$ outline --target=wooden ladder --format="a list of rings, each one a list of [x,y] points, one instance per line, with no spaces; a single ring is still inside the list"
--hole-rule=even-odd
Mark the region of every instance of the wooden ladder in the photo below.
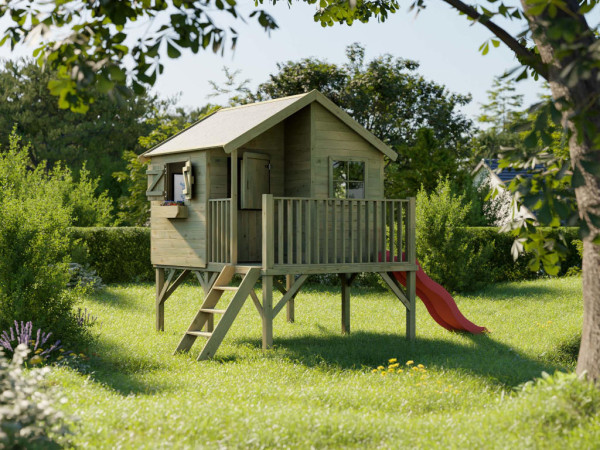
[[[230,265],[223,268],[206,296],[202,305],[176,349],[175,353],[189,351],[198,336],[208,338],[197,359],[204,360],[213,357],[248,296],[253,289],[262,271],[259,267],[252,267],[248,269],[239,287],[232,287],[228,285],[236,272],[236,267]],[[230,303],[226,309],[216,309],[217,304],[225,291],[234,291],[235,293]],[[217,314],[222,315],[220,320],[212,331],[202,331],[207,322]]]

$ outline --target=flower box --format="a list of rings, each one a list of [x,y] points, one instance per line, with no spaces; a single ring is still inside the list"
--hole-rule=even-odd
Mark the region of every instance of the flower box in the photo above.
[[[179,219],[188,218],[188,207],[184,205],[168,205],[166,206],[160,206],[156,207],[153,211],[153,216],[158,218]]]

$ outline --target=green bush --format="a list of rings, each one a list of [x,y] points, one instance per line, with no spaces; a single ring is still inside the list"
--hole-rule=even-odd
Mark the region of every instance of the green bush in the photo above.
[[[469,246],[476,252],[481,248],[487,245],[493,245],[494,251],[487,265],[489,272],[489,280],[492,282],[515,281],[538,278],[545,275],[543,271],[533,272],[528,267],[529,255],[523,254],[515,261],[512,256],[511,250],[515,237],[507,233],[500,233],[496,227],[470,227],[464,229],[468,236]],[[559,239],[559,234],[562,234],[567,244],[567,259],[561,263],[560,277],[566,275],[571,267],[581,267],[581,256],[578,252],[576,242],[578,235],[578,228],[572,227],[552,228],[540,228],[554,239]]]
[[[84,164],[79,173],[79,180],[75,182],[71,170],[58,164],[52,170],[50,176],[60,181],[56,185],[60,189],[65,205],[69,206],[72,211],[72,224],[75,226],[108,226],[114,223],[112,202],[108,194],[108,190],[96,195],[100,180],[99,178],[92,178],[89,171]]]
[[[482,241],[475,249],[471,244],[468,233],[463,226],[470,212],[471,204],[464,202],[463,196],[453,195],[449,181],[441,179],[434,193],[428,194],[422,189],[418,194],[416,201],[416,242],[417,256],[425,272],[435,280],[451,291],[464,291],[476,289],[491,281],[489,277],[489,263],[492,258],[494,247],[493,242]]]
[[[15,321],[32,321],[45,330],[52,331],[57,338],[72,342],[84,336],[84,329],[78,326],[73,310],[76,292],[65,289],[69,276],[67,263],[68,259],[69,241],[66,231],[71,221],[71,210],[63,202],[60,186],[60,179],[52,177],[40,166],[32,170],[28,156],[29,147],[21,145],[18,137],[13,133],[8,151],[0,153],[0,329],[8,329]]]
[[[77,263],[87,265],[96,270],[98,274],[105,283],[124,282],[149,281],[154,279],[154,271],[150,261],[150,229],[142,227],[96,227],[84,228],[74,227],[69,230],[69,234],[72,240],[72,260]]]

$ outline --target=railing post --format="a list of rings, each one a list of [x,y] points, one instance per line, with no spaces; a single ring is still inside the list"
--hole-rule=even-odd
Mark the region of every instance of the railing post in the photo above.
[[[416,264],[416,202],[414,197],[410,197],[408,203],[407,220],[408,224],[407,228],[408,228],[406,237],[407,241],[407,260],[409,263]]]
[[[274,202],[272,194],[262,194],[262,259],[263,269],[269,269],[273,268],[274,262]]]

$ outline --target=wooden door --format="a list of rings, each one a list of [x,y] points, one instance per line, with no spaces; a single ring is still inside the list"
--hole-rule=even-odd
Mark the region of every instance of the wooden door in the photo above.
[[[241,185],[240,189],[241,195],[241,199],[240,209],[251,209],[260,210],[262,207],[262,195],[270,193],[270,156],[263,154],[251,152],[244,152],[242,160],[242,168]]]
[[[238,258],[240,262],[257,262],[261,260],[262,246],[262,195],[270,192],[270,156],[265,154],[250,152],[245,152],[242,157],[240,187],[240,210],[238,214]]]

